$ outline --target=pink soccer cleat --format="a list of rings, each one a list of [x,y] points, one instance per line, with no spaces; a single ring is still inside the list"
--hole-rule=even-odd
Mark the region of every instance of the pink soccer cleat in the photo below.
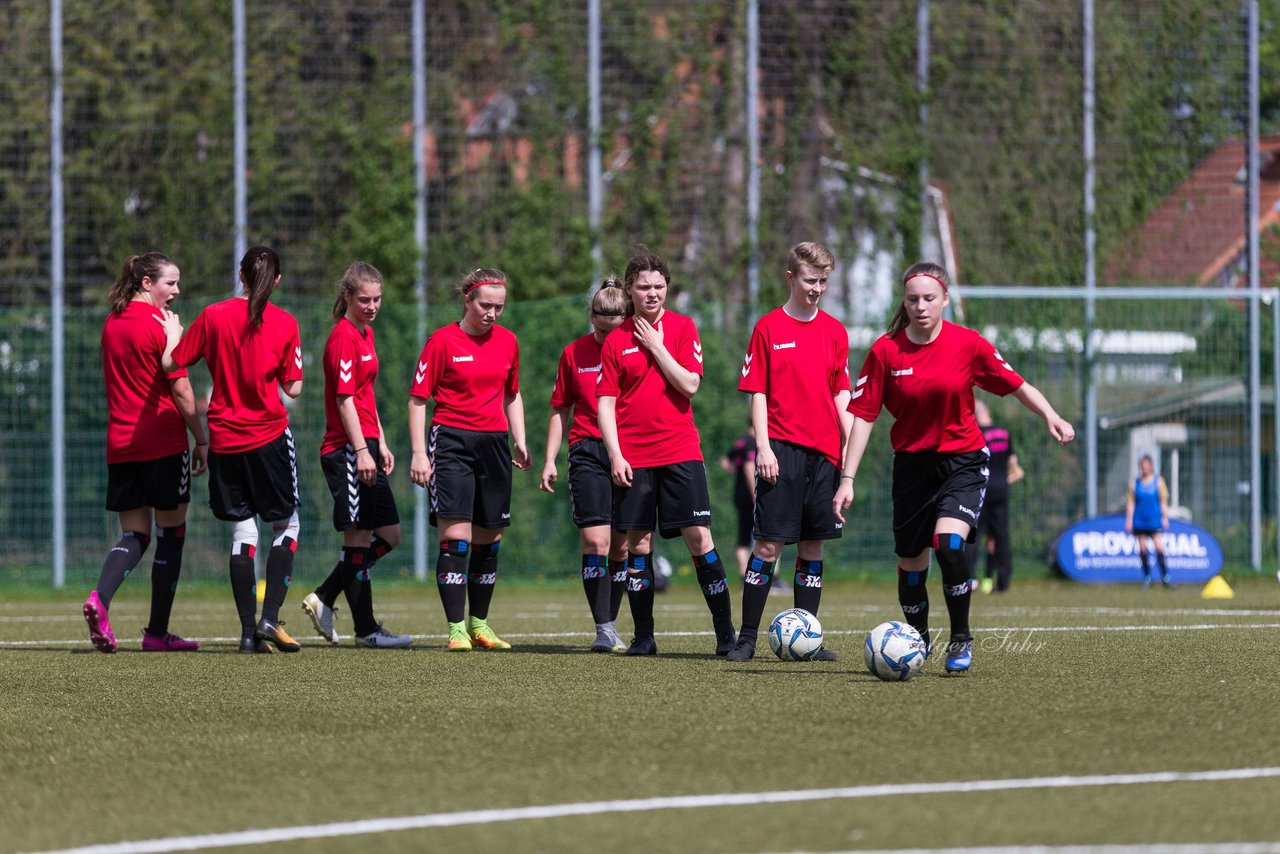
[[[197,641],[185,639],[172,633],[167,632],[162,635],[153,635],[143,629],[142,652],[185,652],[198,650],[201,646]]]
[[[115,653],[117,649],[117,643],[112,630],[108,616],[107,609],[100,600],[96,590],[90,593],[83,606],[82,611],[90,632],[90,638],[95,648],[104,653]]]

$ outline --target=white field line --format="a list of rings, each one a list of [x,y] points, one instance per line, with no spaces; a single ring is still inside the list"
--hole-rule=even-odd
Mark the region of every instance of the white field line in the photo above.
[[[677,796],[555,804],[515,808],[475,810],[396,817],[130,841],[65,849],[45,854],[146,854],[150,852],[189,851],[315,839],[361,836],[411,830],[581,816],[801,802],[819,800],[849,800],[894,796],[1159,784],[1190,782],[1218,782],[1280,777],[1279,767],[1262,767],[1193,772],[1159,772],[1138,774],[1043,777],[924,783],[893,784],[801,790]]]
[[[974,627],[972,633],[1006,636],[1012,633],[1021,634],[1079,632],[1198,631],[1212,631],[1228,629],[1280,629],[1280,623],[1204,623],[1200,624],[1131,625],[1111,626],[1096,625],[1086,626],[1012,626]],[[87,638],[77,637],[73,639],[11,640],[0,640],[0,650],[8,648],[53,647],[86,644]],[[563,638],[594,638],[594,632],[571,631],[518,633],[503,631],[502,636],[509,639],[533,640]],[[676,631],[658,631],[658,637],[713,637],[715,632],[708,630]],[[202,636],[186,635],[190,639],[206,643],[237,643],[240,636]],[[865,635],[872,627],[824,631],[825,635],[848,636]],[[326,648],[332,646],[310,635],[300,635],[300,639],[309,647]],[[442,640],[448,637],[447,633],[407,634],[415,640]],[[934,632],[946,629],[946,624],[931,627]],[[133,645],[128,641],[122,641],[122,649]]]
[[[863,849],[822,853],[827,854],[1280,854],[1280,841],[1257,843],[1175,843],[1091,845],[1065,845],[1059,846],[1037,845],[994,847],[889,849],[871,850]],[[808,854],[807,852],[793,851],[786,854]]]

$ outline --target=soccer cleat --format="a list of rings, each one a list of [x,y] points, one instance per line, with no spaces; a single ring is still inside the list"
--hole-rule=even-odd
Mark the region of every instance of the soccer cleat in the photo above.
[[[732,625],[716,630],[717,641],[715,651],[715,656],[727,656],[730,651],[734,648],[736,640],[736,634]]]
[[[824,646],[819,648],[819,649],[813,656],[811,660],[818,661],[836,661],[837,657],[835,653]]]
[[[755,650],[755,644],[749,640],[744,639],[740,639],[726,655],[727,660],[735,662],[746,662],[753,658]]]
[[[628,656],[649,656],[656,655],[658,650],[655,639],[651,634],[634,638],[624,654]]]
[[[617,632],[615,628],[611,627],[607,629],[607,633],[610,640],[612,652],[617,653],[623,653],[627,650],[628,645]]]
[[[1142,588],[1150,588],[1152,584],[1152,578],[1148,575],[1144,575],[1142,582]]]
[[[379,625],[376,631],[368,635],[362,636],[356,636],[355,641],[357,646],[368,648],[380,648],[387,649],[408,647],[412,642],[412,637],[396,635]]]
[[[197,641],[185,639],[172,633],[167,632],[162,635],[154,635],[144,628],[142,636],[142,652],[178,652],[195,651],[199,649],[200,645]]]
[[[334,627],[333,620],[337,608],[326,605],[315,592],[305,595],[301,605],[302,609],[309,617],[317,633],[331,643],[336,644],[340,643],[341,637]]]
[[[446,649],[453,652],[471,651],[473,647],[464,622],[451,622],[449,625],[449,634]]]
[[[279,651],[292,653],[300,651],[301,645],[284,631],[285,622],[272,623],[264,619],[257,624],[255,635],[259,640],[265,641],[275,646]]]
[[[106,608],[100,600],[96,590],[91,592],[83,605],[82,611],[89,628],[91,642],[95,648],[104,653],[115,653],[117,649],[117,642],[111,627]]]
[[[596,630],[596,636],[589,649],[594,653],[608,653],[613,651],[613,641],[607,629],[602,625],[598,624]]]
[[[989,594],[993,591],[994,585],[994,580],[990,577],[985,577],[980,580],[979,589],[982,594]]]
[[[468,620],[468,633],[473,647],[486,650],[510,650],[513,646],[508,642],[498,637],[483,619],[471,617]]]
[[[1166,588],[1170,588],[1173,586],[1170,574],[1165,573],[1161,579],[1162,586]]]
[[[964,673],[970,669],[972,661],[972,641],[960,641],[958,642],[949,642],[947,646],[947,656],[945,662],[945,670],[949,673]]]
[[[274,649],[267,641],[259,639],[255,634],[251,633],[242,636],[239,642],[238,652],[241,654],[269,654],[274,653]]]

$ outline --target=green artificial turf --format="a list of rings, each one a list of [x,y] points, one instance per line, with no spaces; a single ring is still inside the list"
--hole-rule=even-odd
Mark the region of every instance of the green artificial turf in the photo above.
[[[974,596],[975,662],[972,674],[947,678],[936,658],[911,683],[884,684],[865,672],[860,644],[871,625],[898,616],[895,587],[884,583],[836,583],[826,589],[821,616],[836,663],[782,663],[762,643],[753,662],[735,665],[713,657],[709,620],[696,588],[685,584],[658,597],[658,658],[586,654],[591,620],[576,586],[499,586],[490,623],[517,646],[513,653],[445,653],[441,611],[433,588],[405,584],[377,590],[379,614],[391,630],[423,635],[410,650],[375,651],[325,645],[312,635],[295,589],[285,607],[288,629],[307,645],[299,655],[235,655],[236,623],[227,593],[212,587],[180,592],[172,629],[206,644],[199,654],[141,654],[137,635],[147,617],[146,584],[135,578],[111,609],[122,651],[110,657],[90,648],[76,597],[65,593],[0,600],[0,851],[34,851],[134,840],[457,812],[642,798],[1049,777],[1207,771],[1280,766],[1274,731],[1280,589],[1271,578],[1245,578],[1231,601],[1205,600],[1193,589],[1143,591],[1035,580],[1000,596]],[[1275,842],[1280,777],[1261,779],[911,794],[580,815],[270,842],[273,851],[771,851],[1002,845]],[[946,626],[945,606],[933,590],[935,623]],[[790,597],[774,596],[768,614],[790,606]]]

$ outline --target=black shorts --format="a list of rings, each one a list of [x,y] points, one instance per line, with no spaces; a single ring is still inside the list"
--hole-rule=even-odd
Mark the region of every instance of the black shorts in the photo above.
[[[457,519],[470,521],[474,526],[493,529],[508,527],[510,523],[510,504],[512,484],[512,462],[506,432],[465,430],[445,425],[432,424],[429,433],[428,452],[432,468],[429,484],[430,524],[436,526],[439,519]]]
[[[613,516],[615,529],[623,531],[658,531],[663,538],[671,539],[679,535],[682,528],[697,526],[711,527],[711,513],[705,466],[702,461],[697,460],[633,470],[632,486],[626,488],[613,486]]]
[[[224,453],[210,452],[208,456],[209,490],[209,505],[216,518],[226,521],[241,521],[257,516],[268,522],[289,520],[299,505],[296,454],[292,432],[287,428],[278,438],[262,446],[244,452]]]
[[[573,520],[578,529],[612,524],[612,490],[611,465],[603,440],[588,438],[575,443],[569,448],[568,463],[569,467],[568,478]]]
[[[833,500],[839,481],[839,470],[822,453],[788,442],[775,440],[771,444],[778,462],[779,469],[778,482],[771,484],[758,476],[754,523],[754,535],[757,540],[790,543],[841,538],[843,527],[834,514]]]
[[[984,448],[977,451],[955,454],[932,452],[898,452],[894,454],[892,495],[895,550],[899,557],[913,557],[932,547],[936,523],[939,518],[955,518],[968,523],[970,527],[967,542],[975,542],[977,521],[981,513],[988,477],[988,451]]]
[[[370,531],[384,527],[399,524],[400,520],[394,497],[385,474],[381,469],[379,440],[365,438],[365,443],[374,460],[379,462],[379,470],[374,484],[364,484],[358,480],[356,464],[356,453],[350,444],[321,457],[321,466],[330,491],[334,499],[333,522],[336,530],[345,531],[353,529]]]
[[[1154,538],[1154,536],[1164,533],[1163,529],[1153,528],[1133,528],[1132,535],[1136,538],[1141,537]]]
[[[183,452],[152,460],[108,464],[108,476],[106,510],[113,512],[124,512],[145,507],[168,511],[190,502],[190,478],[189,451]]]

